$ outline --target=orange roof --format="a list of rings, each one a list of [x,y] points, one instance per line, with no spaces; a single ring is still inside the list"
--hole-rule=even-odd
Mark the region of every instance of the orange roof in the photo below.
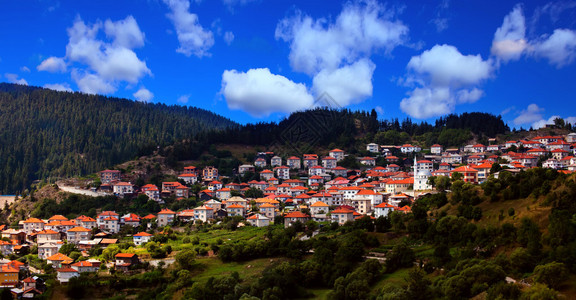
[[[395,207],[385,202],[383,202],[375,206],[375,208],[391,208]]]
[[[156,218],[156,216],[152,214],[150,214],[146,216],[141,219],[151,219]]]
[[[132,236],[137,237],[152,236],[153,236],[153,235],[146,232],[140,232]]]
[[[463,166],[459,167],[451,171],[452,172],[477,172],[479,171],[475,169],[468,166]]]
[[[377,193],[372,190],[364,189],[360,191],[356,194],[359,195],[378,195],[378,193]]]
[[[226,208],[244,208],[244,206],[237,204],[233,204],[231,205],[230,205]]]
[[[169,209],[165,208],[161,210],[158,214],[158,215],[163,214],[175,214],[175,212]]]
[[[312,207],[327,207],[330,206],[325,203],[321,201],[317,201],[313,204],[309,206]]]
[[[68,221],[68,218],[65,217],[61,215],[56,215],[52,216],[52,217],[47,220],[49,221]]]
[[[274,205],[269,203],[266,203],[260,206],[262,208],[272,208],[276,207]]]
[[[117,258],[131,258],[135,256],[137,254],[131,253],[119,253],[114,256]]]
[[[43,230],[37,233],[38,234],[59,234],[58,232],[48,229],[47,230]]]
[[[22,223],[43,223],[45,222],[37,218],[30,218],[28,219]]]
[[[91,232],[91,230],[83,227],[77,226],[79,227],[75,227],[68,230],[68,232]]]
[[[80,261],[78,262],[77,262],[71,265],[71,266],[82,267],[91,267],[94,265],[91,262],[87,261]]]
[[[20,270],[11,267],[7,265],[2,265],[0,268],[0,272],[3,273],[18,273],[19,271]]]
[[[66,268],[61,268],[56,270],[57,272],[74,273],[78,273],[78,271],[72,268],[68,268],[70,267]]]
[[[309,218],[310,216],[299,211],[295,211],[293,212],[287,213],[285,216],[285,218]]]
[[[47,260],[56,261],[62,261],[71,260],[71,258],[61,253],[57,253],[47,258]]]
[[[213,208],[205,206],[201,206],[194,209],[195,210],[213,210]]]
[[[353,214],[354,212],[354,211],[349,209],[343,208],[338,208],[332,211],[333,215],[335,212],[336,214],[343,213],[347,214],[349,213]]]
[[[331,150],[330,152],[343,152],[345,151],[336,148],[336,149]]]

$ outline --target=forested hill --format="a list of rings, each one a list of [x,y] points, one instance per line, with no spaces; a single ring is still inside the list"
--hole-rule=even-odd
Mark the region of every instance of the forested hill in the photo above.
[[[51,177],[65,177],[90,173],[133,158],[140,153],[147,153],[159,146],[168,145],[180,140],[190,138],[205,130],[218,130],[238,125],[232,121],[206,110],[191,107],[171,106],[138,102],[130,100],[78,93],[58,92],[42,88],[0,83],[0,193],[14,193],[26,189],[33,180]]]

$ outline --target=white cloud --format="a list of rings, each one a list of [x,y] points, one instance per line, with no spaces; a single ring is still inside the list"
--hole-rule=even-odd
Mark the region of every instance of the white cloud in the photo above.
[[[537,121],[542,119],[542,113],[544,109],[539,107],[537,104],[529,104],[528,107],[520,112],[519,116],[514,119],[513,122],[516,125],[520,125],[524,124],[533,123]]]
[[[518,60],[521,56],[528,46],[527,40],[525,38],[526,28],[525,19],[521,5],[516,5],[512,11],[504,19],[502,26],[496,30],[492,44],[491,53],[505,62],[512,60]]]
[[[30,71],[30,69],[28,67],[24,66],[23,65],[20,69],[20,71],[29,73]]]
[[[314,77],[313,82],[313,90],[317,96],[326,93],[332,97],[340,106],[344,107],[350,104],[359,102],[371,96],[373,91],[372,76],[376,66],[369,59],[362,59],[351,65],[340,68],[333,71],[323,70]]]
[[[225,32],[223,37],[225,42],[226,42],[227,45],[230,45],[233,41],[235,37],[233,33],[229,31],[228,31],[226,32]]]
[[[116,91],[116,87],[112,85],[112,83],[103,79],[102,77],[92,73],[87,73],[83,71],[77,69],[73,69],[71,74],[72,78],[76,83],[81,91],[85,93],[92,94],[105,94],[112,93]]]
[[[42,87],[49,89],[57,91],[73,92],[68,83],[64,83],[60,84],[61,83],[58,83],[54,84],[46,84]]]
[[[144,46],[144,35],[140,30],[135,19],[129,15],[126,19],[115,22],[107,19],[103,25],[99,22],[91,26],[87,25],[79,18],[75,21],[72,27],[68,29],[69,42],[66,48],[66,59],[71,63],[87,64],[87,69],[75,68],[72,72],[72,77],[82,92],[91,93],[111,93],[115,91],[118,83],[123,81],[133,84],[137,83],[142,77],[152,74],[145,62],[139,59],[132,48]],[[98,39],[97,34],[102,28],[105,32],[107,37],[112,40],[109,42]],[[51,58],[52,65],[65,66],[64,61],[58,58]],[[47,60],[40,65],[44,64]]]
[[[198,15],[189,12],[190,4],[189,0],[164,0],[164,3],[169,6],[171,13],[168,14],[168,18],[172,21],[175,27],[180,46],[176,51],[185,55],[188,56],[194,55],[198,57],[209,56],[208,50],[213,46],[214,42],[213,32],[205,29],[200,25]]]
[[[139,101],[145,102],[149,102],[153,99],[154,95],[154,94],[144,87],[142,87],[132,95]]]
[[[526,22],[521,5],[517,5],[504,19],[502,26],[495,33],[491,51],[493,55],[506,62],[512,60],[518,60],[522,55],[526,55],[543,58],[548,60],[550,64],[560,68],[572,63],[576,58],[576,31],[568,29],[555,29],[552,34],[546,34],[534,39],[528,39],[525,37],[526,33]],[[543,13],[549,13],[554,21],[563,10],[576,6],[576,2],[569,4],[550,4],[536,10],[532,25],[533,27]]]
[[[309,93],[305,85],[294,82],[283,76],[273,74],[266,68],[251,69],[246,72],[239,72],[235,70],[225,70],[222,76],[222,87],[221,92],[224,96],[230,109],[237,109],[245,111],[255,117],[262,117],[267,116],[274,112],[280,112],[289,113],[295,111],[312,107],[314,99]]]
[[[401,99],[400,108],[411,116],[422,119],[451,113],[457,104],[475,102],[483,96],[484,92],[477,87],[483,81],[490,78],[494,68],[491,60],[483,60],[480,55],[463,55],[454,46],[446,45],[436,45],[429,50],[424,51],[421,55],[412,57],[407,66],[409,73],[405,80],[400,80],[401,83],[416,85],[413,91],[409,92],[407,98]]]
[[[450,88],[446,87],[441,87],[435,88],[426,87],[422,88],[417,88],[407,94],[410,96],[401,100],[400,107],[404,112],[415,118],[423,119],[435,116],[438,116],[450,113],[454,110],[455,104],[456,101],[451,93]]]
[[[408,31],[407,27],[399,21],[394,19],[394,14],[375,1],[347,2],[333,24],[325,19],[314,20],[310,17],[297,13],[294,17],[282,19],[277,26],[275,34],[276,38],[290,43],[291,52],[289,56],[291,65],[294,70],[304,72],[310,75],[314,75],[324,69],[337,69],[343,64],[349,64],[367,56],[376,51],[383,50],[388,53],[396,47],[405,43]]]
[[[568,29],[555,29],[552,35],[545,37],[542,41],[534,43],[534,53],[536,56],[543,57],[549,60],[549,62],[559,68],[572,63],[576,57],[576,32]]]
[[[65,72],[67,68],[66,63],[63,58],[55,57],[50,57],[41,62],[41,64],[37,66],[37,70],[39,71],[56,72]]]
[[[140,29],[136,21],[133,16],[128,16],[126,19],[115,22],[113,22],[109,19],[105,21],[104,26],[104,30],[107,36],[113,39],[115,45],[126,48],[131,48],[142,47],[144,44],[145,35]]]
[[[17,78],[20,77],[16,74],[10,73],[5,73],[4,75],[9,82],[12,83],[23,85],[28,85],[27,81],[26,80],[22,78]]]
[[[505,115],[509,113],[517,107],[513,106],[510,106],[512,107],[509,107],[505,109],[499,114],[504,115]]]
[[[380,106],[376,106],[375,109],[378,114],[378,115],[381,119],[384,113],[384,109]]]
[[[189,101],[190,95],[184,95],[180,96],[177,100],[178,103],[183,104],[187,104]]]
[[[412,57],[409,62],[407,67],[419,75],[430,81],[432,85],[461,87],[465,85],[476,84],[490,76],[492,69],[492,65],[490,61],[484,61],[480,55],[462,55],[455,46],[447,45],[436,45],[429,50],[424,51],[421,55]]]
[[[471,103],[475,102],[481,98],[481,97],[485,95],[483,91],[478,89],[479,88],[474,88],[470,90],[465,89],[457,91],[456,93],[456,97],[458,101],[458,103]]]

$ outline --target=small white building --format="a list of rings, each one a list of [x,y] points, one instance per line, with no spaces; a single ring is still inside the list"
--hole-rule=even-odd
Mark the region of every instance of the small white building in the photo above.
[[[379,151],[379,145],[375,143],[369,143],[368,145],[367,143],[366,150],[372,153],[378,153]]]
[[[253,226],[260,227],[264,227],[270,225],[270,219],[260,214],[256,214],[247,218],[247,221]]]
[[[133,241],[136,246],[139,246],[144,244],[148,242],[152,239],[153,235],[146,232],[140,232],[134,235],[133,236]]]

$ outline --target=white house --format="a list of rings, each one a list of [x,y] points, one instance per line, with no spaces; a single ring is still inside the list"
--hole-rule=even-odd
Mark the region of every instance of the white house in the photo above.
[[[153,236],[153,235],[146,232],[140,232],[134,235],[133,236],[133,241],[136,246],[139,246],[146,243],[150,241]]]
[[[270,219],[260,214],[256,214],[247,218],[247,221],[253,226],[260,227],[264,227],[269,225],[270,223]]]
[[[389,215],[389,213],[393,212],[395,207],[385,202],[382,203],[374,207],[374,216],[377,218],[382,216],[385,217]]]
[[[379,145],[375,143],[369,143],[368,145],[367,143],[366,150],[373,153],[378,153],[379,151]]]

